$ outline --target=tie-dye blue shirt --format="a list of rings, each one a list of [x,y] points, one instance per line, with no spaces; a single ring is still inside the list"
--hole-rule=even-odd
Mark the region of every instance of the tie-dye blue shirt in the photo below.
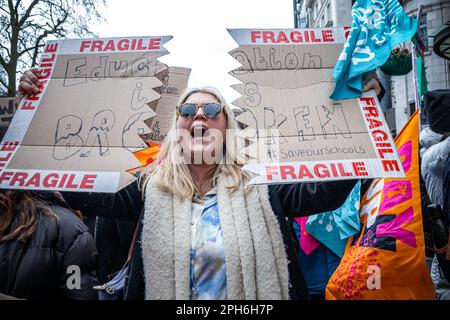
[[[220,222],[216,191],[217,190],[213,189],[205,195],[201,204],[197,203],[192,204],[191,241],[190,270],[191,299],[196,300],[223,299],[227,299],[226,276],[225,257],[223,241],[223,234]]]

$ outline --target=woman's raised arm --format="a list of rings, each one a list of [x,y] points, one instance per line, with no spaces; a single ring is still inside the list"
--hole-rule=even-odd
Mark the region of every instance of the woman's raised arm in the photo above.
[[[281,205],[287,217],[306,216],[322,212],[334,210],[342,206],[344,202],[355,185],[358,180],[346,180],[342,181],[338,181],[313,183],[301,183],[291,184],[273,185],[269,187],[271,196],[278,197]]]

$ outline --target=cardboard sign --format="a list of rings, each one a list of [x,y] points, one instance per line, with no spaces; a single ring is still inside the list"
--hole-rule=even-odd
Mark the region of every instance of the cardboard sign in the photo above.
[[[332,71],[346,38],[346,28],[329,28],[325,29],[260,30],[240,29],[228,30],[240,47],[229,53],[243,65],[229,73],[243,82],[232,87],[243,95],[232,103],[244,110],[237,118],[243,128],[238,137],[247,142],[242,152],[249,158],[250,163],[243,168],[258,176],[250,182],[257,184],[268,184],[382,177],[405,177],[397,151],[374,91],[366,92],[360,99],[332,100],[328,98],[335,86]]]
[[[19,97],[4,97],[0,98],[0,141],[4,136],[9,126],[18,107],[19,101]]]
[[[150,103],[150,106],[156,114],[156,116],[146,120],[145,122],[150,129],[149,133],[140,136],[149,144],[161,144],[165,138],[174,120],[175,109],[180,95],[186,90],[191,69],[179,67],[170,67],[156,76],[162,81],[163,85],[154,89],[162,96],[157,100]]]
[[[0,127],[8,127],[17,109],[18,109],[19,99],[15,97],[1,97],[0,100]]]
[[[150,132],[144,121],[156,115],[148,105],[161,96],[153,89],[161,86],[161,82],[155,76],[168,68],[156,59],[168,53],[162,46],[172,38],[164,35],[163,37],[139,37],[50,41],[46,44],[39,66],[40,72],[41,90],[37,94],[24,98],[0,146],[0,188],[102,192],[116,192],[135,180],[126,170],[138,166],[139,162],[131,153],[148,147],[139,135]]]

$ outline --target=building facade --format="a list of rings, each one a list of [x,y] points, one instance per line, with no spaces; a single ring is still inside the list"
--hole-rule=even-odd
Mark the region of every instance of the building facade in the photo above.
[[[406,13],[411,16],[417,16],[418,7],[422,3],[422,16],[419,22],[419,32],[423,41],[426,45],[426,49],[424,57],[424,61],[428,83],[428,91],[439,89],[450,89],[450,65],[448,61],[441,58],[434,54],[432,49],[433,39],[433,35],[448,21],[450,21],[450,0],[402,0],[401,3]],[[395,121],[397,129],[401,129],[415,110],[415,103],[413,81],[413,71],[407,75],[390,77],[391,85],[391,89],[392,105],[395,111]]]
[[[351,14],[352,0],[297,0],[296,2],[299,21],[299,27],[304,28],[318,28],[333,27],[350,26],[352,21]]]
[[[296,0],[294,11],[297,11],[297,20],[294,24],[301,28],[315,28],[336,27],[351,26],[352,22],[351,11],[354,0]],[[395,113],[392,104],[390,93],[391,89],[391,79],[380,72],[379,77],[387,93],[381,102],[381,106],[384,112],[385,116],[390,128],[395,128]]]
[[[421,18],[419,22],[419,32],[423,41],[427,46],[424,59],[429,91],[439,89],[450,89],[450,63],[434,54],[432,48],[433,36],[446,22],[450,21],[450,0],[400,0],[405,12],[411,16],[417,16],[418,6],[423,5]],[[415,110],[415,96],[413,84],[413,71],[404,76],[388,76],[379,71],[378,73],[381,81],[386,90],[385,98],[380,102],[390,129],[401,129]],[[298,28],[316,28],[350,26],[352,21],[351,16],[351,8],[354,2],[353,0],[295,0],[294,4],[297,10]],[[411,44],[406,44],[409,48]]]

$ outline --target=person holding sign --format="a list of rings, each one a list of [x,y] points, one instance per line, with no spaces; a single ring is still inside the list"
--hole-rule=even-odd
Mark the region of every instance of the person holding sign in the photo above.
[[[163,144],[155,166],[146,168],[140,175],[139,183],[133,183],[115,194],[102,194],[66,193],[65,198],[73,208],[80,210],[86,215],[103,215],[120,219],[139,220],[142,211],[142,217],[138,224],[138,239],[135,243],[124,293],[124,299],[308,299],[308,294],[304,278],[299,265],[291,231],[285,218],[332,210],[340,207],[355,184],[355,180],[321,183],[248,186],[250,176],[242,170],[243,161],[235,151],[236,124],[233,113],[217,89],[210,87],[188,89],[181,96],[173,118],[173,125]],[[31,93],[37,82],[25,76],[18,87],[26,93]]]

